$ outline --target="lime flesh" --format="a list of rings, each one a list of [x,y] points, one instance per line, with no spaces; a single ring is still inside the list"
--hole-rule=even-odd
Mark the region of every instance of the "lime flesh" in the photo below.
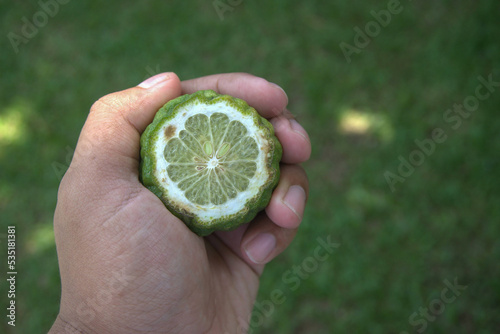
[[[188,200],[196,204],[203,205],[211,204],[218,205],[225,203],[230,199],[235,198],[238,193],[246,190],[257,169],[256,159],[260,153],[256,142],[252,137],[248,136],[246,128],[237,120],[229,121],[229,117],[222,113],[213,113],[210,117],[200,114],[192,116],[186,120],[184,130],[180,131],[179,138],[174,138],[168,141],[164,151],[164,157],[168,163],[167,172],[171,180],[177,183],[179,189],[185,191],[185,195]]]
[[[226,230],[234,228],[249,221],[268,204],[271,194],[279,179],[279,162],[282,153],[282,149],[269,122],[263,118],[242,100],[226,95],[220,95],[212,91],[200,91],[194,94],[185,95],[171,101],[158,111],[153,122],[148,127],[141,138],[141,179],[144,185],[156,194],[173,214],[182,219],[190,229],[200,235],[206,235],[216,230]]]

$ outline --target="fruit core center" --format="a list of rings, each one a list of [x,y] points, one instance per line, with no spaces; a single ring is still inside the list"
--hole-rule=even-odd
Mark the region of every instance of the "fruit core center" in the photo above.
[[[212,157],[208,162],[207,167],[212,169],[218,167],[219,163],[219,159],[215,158],[217,157]]]

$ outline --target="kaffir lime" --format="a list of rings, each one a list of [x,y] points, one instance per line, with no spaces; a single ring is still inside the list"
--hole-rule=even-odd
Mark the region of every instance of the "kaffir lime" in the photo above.
[[[244,101],[227,95],[220,95],[209,89],[192,94],[180,96],[164,105],[157,113],[153,121],[147,128],[141,137],[141,179],[144,185],[157,195],[171,212],[185,222],[190,229],[199,235],[206,235],[216,230],[230,230],[253,219],[259,211],[266,207],[279,180],[279,163],[283,149],[274,134],[273,126]]]

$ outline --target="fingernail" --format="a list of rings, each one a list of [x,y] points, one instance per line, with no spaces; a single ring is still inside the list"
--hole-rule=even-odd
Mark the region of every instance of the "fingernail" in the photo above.
[[[302,220],[306,199],[306,194],[304,190],[301,186],[297,185],[291,185],[283,200],[283,202],[289,209],[295,213],[300,220]]]
[[[301,136],[308,141],[310,141],[306,131],[305,130],[295,119],[290,119],[290,126],[293,131]]]
[[[274,250],[276,246],[276,239],[274,235],[269,233],[261,233],[254,238],[244,246],[245,251],[247,255],[254,263],[259,264],[264,264],[269,256]]]
[[[149,78],[138,85],[139,87],[143,88],[148,89],[156,85],[169,79],[170,78],[170,74],[168,73],[161,73]]]
[[[287,103],[288,105],[288,98],[287,94],[284,90],[283,88],[282,88],[278,85],[272,82],[269,82],[269,84],[273,87],[277,88],[282,91],[285,96],[286,96]]]

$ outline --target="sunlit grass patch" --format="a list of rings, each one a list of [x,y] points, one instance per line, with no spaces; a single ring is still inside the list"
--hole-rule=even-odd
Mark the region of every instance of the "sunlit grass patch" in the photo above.
[[[353,109],[346,109],[341,113],[340,120],[338,125],[340,133],[351,135],[374,135],[384,142],[390,141],[393,137],[394,129],[387,116],[381,113],[375,113]]]
[[[30,233],[26,241],[26,251],[30,254],[40,253],[54,246],[54,234],[52,222],[48,222],[35,226]]]
[[[25,121],[30,111],[29,105],[26,103],[21,101],[17,101],[12,104],[5,107],[5,109],[0,112],[0,145],[4,145],[9,144],[16,143],[22,140],[22,135],[26,130],[26,126]]]

